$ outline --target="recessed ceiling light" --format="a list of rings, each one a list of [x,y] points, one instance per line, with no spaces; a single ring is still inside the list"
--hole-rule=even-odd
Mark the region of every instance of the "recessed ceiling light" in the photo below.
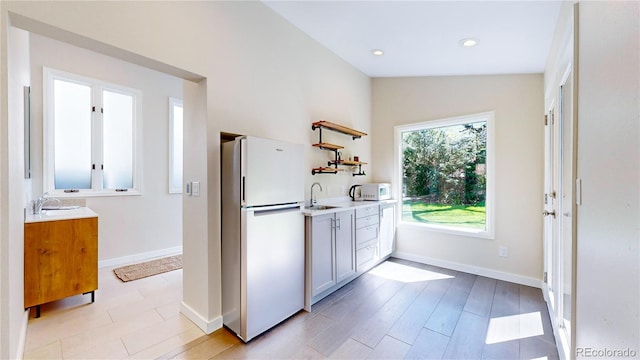
[[[374,49],[370,51],[372,52],[371,53],[376,56],[380,56],[384,55],[384,54],[383,50],[379,49]]]
[[[459,44],[464,47],[472,47],[476,45],[478,41],[476,39],[470,38],[466,38],[459,41]]]

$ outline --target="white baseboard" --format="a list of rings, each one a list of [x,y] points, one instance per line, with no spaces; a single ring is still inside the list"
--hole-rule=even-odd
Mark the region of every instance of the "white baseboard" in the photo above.
[[[543,282],[539,279],[513,274],[485,268],[468,265],[444,260],[426,257],[408,253],[398,252],[394,252],[392,256],[402,259],[449,269],[483,276],[491,278],[538,288],[542,288]]]
[[[207,334],[210,334],[219,329],[223,327],[223,320],[222,315],[212,320],[207,320],[198,313],[193,309],[182,301],[181,304],[181,313],[187,317],[190,320],[197,326]]]
[[[174,255],[181,254],[183,250],[183,246],[174,247],[158,250],[142,253],[135,254],[122,257],[102,260],[98,261],[98,267],[100,268],[116,266],[133,263],[141,261],[148,260],[155,258]]]

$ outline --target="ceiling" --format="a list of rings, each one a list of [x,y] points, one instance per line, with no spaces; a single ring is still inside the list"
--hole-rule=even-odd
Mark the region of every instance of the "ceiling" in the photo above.
[[[562,1],[325,1],[282,1],[262,0],[265,4],[314,39],[367,75],[373,77],[433,76],[453,75],[543,73]],[[466,38],[477,39],[477,46],[463,47],[459,41]],[[376,56],[371,53],[374,48],[384,50],[384,55]]]

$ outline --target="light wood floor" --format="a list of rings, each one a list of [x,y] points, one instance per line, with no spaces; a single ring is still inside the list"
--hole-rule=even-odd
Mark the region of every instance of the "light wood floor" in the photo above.
[[[80,295],[43,305],[40,318],[34,318],[35,309],[31,311],[27,332],[24,359],[121,359],[125,358],[146,359],[156,358],[170,351],[205,335],[201,330],[179,312],[182,295],[182,269],[134,281],[123,283],[115,277],[111,268],[99,269],[99,289],[95,292],[96,303],[90,304],[90,295]]]
[[[43,308],[42,318],[30,320],[25,358],[38,358],[239,359],[403,359],[482,359],[558,359],[545,302],[539,289],[396,259],[382,264],[313,306],[311,313],[302,311],[246,345],[225,328],[206,336],[178,312],[181,290],[181,270],[124,284],[111,284],[108,272],[102,270],[96,303],[91,305],[63,304]],[[103,290],[103,282],[113,285]],[[100,314],[106,310],[109,320]]]

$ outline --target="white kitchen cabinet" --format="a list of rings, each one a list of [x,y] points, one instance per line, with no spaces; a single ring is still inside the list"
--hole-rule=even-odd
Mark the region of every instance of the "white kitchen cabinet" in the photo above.
[[[380,258],[379,241],[379,234],[380,228],[379,219],[379,206],[376,204],[356,209],[356,246],[357,272],[361,274],[372,268]]]
[[[395,204],[384,204],[380,206],[380,227],[379,244],[380,258],[388,257],[394,251],[395,237]]]
[[[306,217],[306,274],[305,307],[309,311],[310,305],[318,301],[354,277],[356,273],[355,245],[354,236],[354,210],[347,210],[310,217]]]
[[[311,281],[312,295],[314,296],[330,288],[336,284],[337,279],[335,267],[334,252],[334,214],[327,214],[311,218],[311,240],[308,244],[311,250],[311,263],[307,262],[311,267]]]
[[[354,241],[353,231],[354,227],[354,211],[345,211],[341,212],[335,213],[335,246],[336,250],[335,255],[337,282],[337,284],[356,274],[356,265]]]

